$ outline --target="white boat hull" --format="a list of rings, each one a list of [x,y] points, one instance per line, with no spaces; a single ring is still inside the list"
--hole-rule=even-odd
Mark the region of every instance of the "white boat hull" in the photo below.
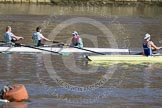
[[[24,52],[35,53],[44,52],[48,52],[46,51],[38,50],[41,49],[50,51],[59,52],[64,52],[79,53],[92,53],[92,52],[80,49],[74,48],[64,48],[48,47],[37,47],[40,49],[36,49],[27,47],[0,47],[0,52]],[[84,47],[84,49],[90,50],[92,51],[104,53],[105,51],[105,53],[108,52],[123,52],[127,53],[130,51],[127,49],[121,49],[105,48],[88,48]]]

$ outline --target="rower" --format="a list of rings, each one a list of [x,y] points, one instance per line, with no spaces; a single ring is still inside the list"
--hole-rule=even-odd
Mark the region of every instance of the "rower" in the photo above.
[[[150,39],[151,35],[147,33],[148,34],[145,34],[143,45],[144,50],[144,54],[147,56],[149,56],[153,54],[152,52],[157,50],[162,49],[162,47],[158,47],[150,40],[151,38]]]
[[[34,45],[38,47],[40,46],[44,46],[45,45],[41,42],[43,41],[48,41],[53,42],[49,39],[48,39],[41,34],[42,29],[41,28],[40,26],[36,28],[36,32],[33,33],[32,37]]]
[[[19,45],[17,44],[19,43],[16,44],[16,41],[23,39],[25,39],[23,37],[14,35],[12,32],[12,30],[11,26],[7,26],[6,29],[6,31],[4,35],[4,38],[7,43],[13,43],[13,45]]]
[[[70,47],[74,47],[83,48],[83,44],[82,40],[78,34],[79,33],[75,31],[72,33],[73,37],[70,44]]]

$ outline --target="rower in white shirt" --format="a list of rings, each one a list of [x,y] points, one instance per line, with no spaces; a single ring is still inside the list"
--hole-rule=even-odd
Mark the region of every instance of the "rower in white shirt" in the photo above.
[[[41,27],[37,27],[36,30],[37,31],[33,33],[32,37],[34,45],[38,47],[40,46],[44,46],[45,45],[41,42],[44,41],[51,41],[51,42],[53,41],[43,36],[41,33],[42,30]]]
[[[14,43],[19,40],[24,39],[23,37],[14,35],[12,32],[12,30],[11,26],[7,26],[6,28],[6,32],[4,34],[4,38],[7,43]]]

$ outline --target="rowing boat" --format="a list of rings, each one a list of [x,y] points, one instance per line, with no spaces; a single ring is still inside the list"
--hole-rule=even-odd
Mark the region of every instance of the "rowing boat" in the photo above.
[[[92,53],[90,52],[91,51],[93,51],[105,53],[110,52],[120,52],[118,53],[122,52],[125,53],[129,53],[129,50],[127,49],[122,49],[106,48],[91,48],[85,47],[83,48],[87,50],[84,50],[75,48],[69,48],[69,47],[67,48],[63,47],[65,48],[53,47],[36,47],[34,48],[26,47],[20,46],[22,47],[0,47],[0,52],[23,52],[36,53],[45,52],[47,53],[47,51],[62,52],[75,53]],[[44,49],[42,50],[38,50],[40,49]],[[46,51],[42,51],[44,50],[48,50]],[[39,48],[37,49],[35,48]],[[90,50],[90,51],[87,51],[89,50]]]
[[[162,56],[160,55],[149,56],[139,55],[96,55],[94,56],[88,56],[87,58],[92,62],[99,62],[97,63],[101,62],[99,63],[104,62],[111,62],[109,61],[118,62],[162,62]]]

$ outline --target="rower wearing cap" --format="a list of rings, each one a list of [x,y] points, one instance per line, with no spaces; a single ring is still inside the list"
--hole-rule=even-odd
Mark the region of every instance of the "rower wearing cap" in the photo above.
[[[83,48],[83,44],[82,40],[78,34],[78,33],[79,32],[75,31],[72,33],[73,37],[70,44],[70,47],[74,47]]]
[[[41,28],[40,26],[36,28],[36,32],[33,33],[32,37],[34,45],[38,47],[40,46],[44,46],[45,45],[41,42],[43,41],[52,41],[48,39],[41,34],[42,29]]]
[[[7,26],[6,28],[6,32],[4,34],[4,38],[7,43],[14,43],[19,40],[24,39],[23,37],[14,35],[12,32],[12,30],[11,26]]]
[[[147,56],[148,56],[152,55],[152,51],[156,51],[157,50],[162,49],[162,47],[158,47],[150,40],[151,38],[150,39],[151,35],[147,33],[148,34],[145,34],[143,45],[144,50],[144,54]]]

